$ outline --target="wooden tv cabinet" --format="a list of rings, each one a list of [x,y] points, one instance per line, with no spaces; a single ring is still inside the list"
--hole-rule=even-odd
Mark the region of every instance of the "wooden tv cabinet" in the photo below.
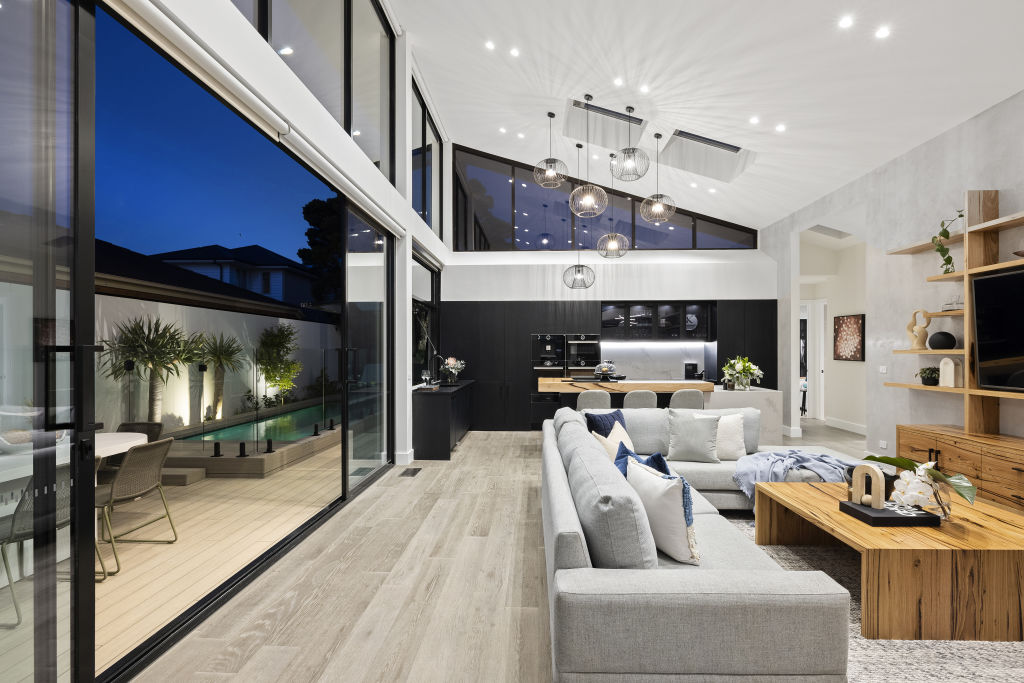
[[[898,455],[920,462],[937,461],[939,468],[947,473],[962,473],[979,488],[979,497],[1019,510],[1024,511],[1024,438],[995,434],[970,434],[960,427],[944,425],[897,425]]]

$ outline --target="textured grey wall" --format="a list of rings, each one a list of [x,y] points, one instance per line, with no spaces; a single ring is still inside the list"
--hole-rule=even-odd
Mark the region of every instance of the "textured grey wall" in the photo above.
[[[964,424],[961,397],[883,387],[883,381],[916,381],[912,374],[929,362],[917,356],[894,356],[891,349],[908,347],[904,328],[915,308],[935,309],[963,288],[953,283],[925,283],[926,276],[940,272],[935,253],[910,256],[885,256],[886,250],[930,239],[941,221],[962,208],[966,189],[998,189],[1001,216],[1024,209],[1024,91],[840,188],[762,231],[760,237],[761,249],[778,262],[780,388],[786,389],[783,422],[791,426],[798,424],[798,395],[782,378],[790,378],[797,363],[796,335],[799,315],[799,232],[820,224],[850,232],[867,242],[866,379],[868,450],[885,455],[895,451],[896,424],[929,423]],[[1024,400],[1001,400],[1001,431],[1024,436]],[[1012,250],[1024,248],[1024,229],[1003,233],[999,259],[1006,260]],[[951,330],[960,338],[963,328],[936,324],[931,327]],[[957,268],[963,266],[959,250],[953,252]],[[888,440],[888,450],[880,450],[878,440]],[[886,375],[879,374],[881,364],[889,367]]]

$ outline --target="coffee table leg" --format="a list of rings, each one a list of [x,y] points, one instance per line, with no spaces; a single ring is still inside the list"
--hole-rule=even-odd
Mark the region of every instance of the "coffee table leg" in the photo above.
[[[757,489],[755,497],[755,542],[760,545],[838,545],[839,541],[761,491]]]

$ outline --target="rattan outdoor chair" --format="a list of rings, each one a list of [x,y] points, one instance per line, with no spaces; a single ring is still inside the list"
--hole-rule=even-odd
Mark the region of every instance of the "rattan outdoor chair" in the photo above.
[[[128,450],[111,483],[96,486],[95,506],[102,511],[104,529],[106,536],[101,532],[101,541],[110,542],[115,561],[115,570],[107,573],[111,575],[119,573],[121,569],[116,543],[174,543],[179,539],[161,483],[161,472],[174,438],[168,438],[156,442],[135,446]],[[162,515],[115,535],[112,528],[111,516],[116,505],[138,499],[155,491],[159,493],[165,511]],[[172,539],[161,539],[123,538],[127,535],[166,517],[173,535]]]

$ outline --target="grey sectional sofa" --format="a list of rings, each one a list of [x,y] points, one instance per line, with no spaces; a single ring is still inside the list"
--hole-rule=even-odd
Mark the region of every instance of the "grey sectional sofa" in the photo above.
[[[718,463],[678,461],[669,461],[670,467],[701,492],[705,498],[719,510],[732,510],[753,509],[753,503],[738,487],[733,480],[737,464],[736,460],[724,460]],[[625,419],[627,431],[638,453],[644,455],[660,452],[667,457],[669,453],[669,409],[644,408],[640,409],[621,409]],[[760,412],[755,408],[728,408],[685,411],[716,415],[740,413],[744,415],[744,437],[748,453],[763,451],[787,451],[790,446],[760,444]],[[792,470],[787,477],[787,481],[821,481],[818,476],[807,470]],[[814,453],[828,454],[855,464],[861,461],[824,447],[814,447]],[[582,413],[607,413],[613,411],[601,409],[586,409]]]
[[[578,683],[591,682],[663,683],[680,681],[817,682],[846,680],[849,607],[849,593],[822,572],[786,572],[717,511],[705,496],[694,490],[694,525],[702,564],[684,566],[657,552],[642,502],[585,426],[564,414],[543,424],[542,512],[550,612],[554,681]]]

